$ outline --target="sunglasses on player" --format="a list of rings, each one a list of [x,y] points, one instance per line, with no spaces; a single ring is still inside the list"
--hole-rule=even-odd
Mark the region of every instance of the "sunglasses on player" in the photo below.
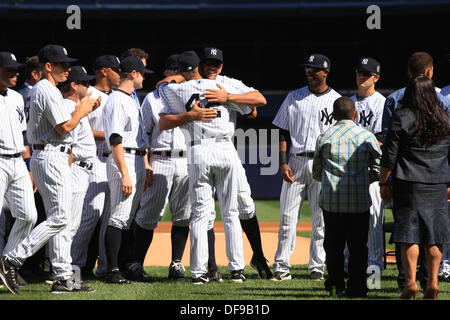
[[[320,68],[309,67],[305,67],[305,72],[310,73],[316,73],[324,70]]]
[[[206,59],[208,60],[204,60],[203,63],[208,66],[212,66],[218,68],[222,65],[222,62],[218,60],[212,59]]]

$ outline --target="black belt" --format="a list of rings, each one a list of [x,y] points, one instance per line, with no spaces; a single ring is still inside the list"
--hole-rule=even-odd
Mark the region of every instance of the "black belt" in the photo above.
[[[315,152],[303,152],[301,153],[295,154],[295,156],[302,156],[312,158],[314,158]]]
[[[0,156],[8,158],[17,158],[21,156],[21,153],[17,153],[15,154],[0,154]]]
[[[77,165],[88,170],[91,170],[93,168],[93,164],[91,163],[86,162],[82,161],[81,161],[77,163]]]
[[[61,152],[66,153],[70,155],[71,153],[71,149],[70,147],[62,146],[58,149],[55,149]],[[43,150],[45,149],[45,145],[43,144],[34,144],[33,147],[34,150]]]
[[[178,151],[152,151],[151,153],[155,155],[160,155],[168,157],[176,156],[179,157],[183,157],[185,156],[185,152],[182,150]]]
[[[108,152],[97,151],[97,155],[100,156],[107,158],[108,157],[110,153]]]
[[[146,155],[146,151],[144,150],[137,149],[131,148],[124,148],[124,151],[128,153],[133,154],[140,156],[144,156]]]

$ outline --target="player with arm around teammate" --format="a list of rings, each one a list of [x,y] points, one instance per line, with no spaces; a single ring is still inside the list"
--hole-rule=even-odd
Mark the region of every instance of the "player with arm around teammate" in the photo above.
[[[218,89],[206,89],[205,96],[209,101],[222,103],[231,102],[252,106],[264,106],[267,102],[263,95],[256,89],[246,86],[242,81],[221,75],[223,67],[223,53],[220,49],[213,47],[206,47],[201,50],[199,71],[203,78],[218,81]],[[267,264],[267,260],[264,256],[262,247],[260,231],[255,209],[255,205],[251,195],[251,190],[243,167],[240,160],[238,164],[238,201],[239,217],[242,228],[245,233],[253,251],[253,256],[249,264],[258,271],[258,274],[261,279],[271,279],[272,273]],[[215,279],[216,268],[214,256],[214,249],[210,247],[210,259],[209,266],[210,279]],[[224,84],[229,85],[240,90],[239,94],[229,94],[222,85]],[[211,224],[208,234],[210,246],[214,246],[214,233],[213,224]],[[256,117],[257,112],[257,108],[253,108],[253,110],[247,117]],[[236,127],[236,112],[232,112],[232,116]],[[215,218],[215,214],[211,218]]]
[[[179,67],[186,82],[179,84],[163,84],[160,89],[166,107],[161,111],[159,125],[160,129],[167,129],[181,125],[187,139],[188,147],[188,162],[189,184],[192,210],[191,231],[191,262],[192,284],[201,284],[209,282],[207,270],[208,258],[208,247],[207,232],[211,214],[214,209],[213,195],[216,189],[224,223],[227,252],[229,263],[228,268],[231,273],[231,280],[235,282],[244,282],[245,278],[242,272],[244,268],[242,237],[237,206],[237,174],[236,161],[240,160],[231,141],[234,130],[234,124],[230,116],[229,107],[246,114],[250,111],[248,107],[230,104],[210,103],[204,97],[205,89],[217,89],[217,81],[202,79],[198,71],[199,58],[195,52],[189,51],[182,54],[179,60]],[[197,121],[189,121],[189,111],[195,103],[212,110],[217,110],[216,116],[211,122]],[[224,87],[232,93],[233,88]]]

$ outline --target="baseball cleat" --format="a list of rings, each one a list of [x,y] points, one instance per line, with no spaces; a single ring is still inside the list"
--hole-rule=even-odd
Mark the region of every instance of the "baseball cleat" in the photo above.
[[[151,282],[151,280],[148,275],[143,268],[143,267],[140,263],[136,262],[135,263],[131,263],[127,264],[125,273],[125,277],[130,280],[132,281],[141,282]]]
[[[291,274],[288,272],[284,272],[276,271],[273,276],[270,280],[275,281],[280,281],[291,280],[292,278]]]
[[[95,292],[95,289],[94,289],[90,287],[81,285],[80,287],[74,287],[72,282],[69,280],[56,280],[53,284],[52,286],[51,293],[58,294],[66,293],[71,292],[85,292],[90,293]]]
[[[168,278],[172,280],[185,280],[186,278],[185,274],[183,273],[185,270],[184,266],[182,265],[181,261],[172,261],[169,267],[169,273]]]
[[[231,281],[239,283],[242,283],[246,281],[246,279],[244,275],[243,274],[242,270],[233,270],[235,271],[231,271]]]
[[[318,281],[324,280],[324,277],[322,273],[315,271],[313,271],[310,276],[311,280]]]
[[[250,266],[258,271],[258,275],[260,279],[268,279],[272,278],[273,275],[270,269],[267,264],[267,260],[264,256],[262,259],[258,259],[254,257],[253,256],[250,262]]]
[[[123,284],[131,284],[131,281],[124,278],[122,274],[119,270],[120,269],[113,269],[103,278],[106,283]]]
[[[208,273],[206,273],[202,275],[201,276],[196,278],[192,278],[192,284],[199,285],[201,285],[205,283],[208,283],[209,281]]]
[[[0,277],[3,282],[8,289],[9,289],[11,293],[15,294],[20,293],[20,289],[18,284],[17,281],[16,268],[7,260],[6,256],[2,256],[0,259]]]
[[[212,282],[219,282],[219,283],[223,282],[223,279],[219,271],[217,270],[210,270],[208,273],[209,277],[209,281]]]

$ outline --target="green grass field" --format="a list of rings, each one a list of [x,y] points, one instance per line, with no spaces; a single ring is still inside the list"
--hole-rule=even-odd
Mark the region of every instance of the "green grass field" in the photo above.
[[[324,289],[322,280],[318,282],[309,280],[309,273],[306,265],[294,265],[291,269],[293,279],[289,281],[278,282],[259,280],[256,271],[248,266],[243,270],[248,280],[242,284],[232,283],[229,279],[229,273],[224,266],[219,269],[225,278],[223,283],[211,283],[200,286],[191,285],[189,267],[185,267],[188,281],[180,282],[172,282],[167,280],[168,267],[145,267],[153,281],[150,283],[133,283],[129,285],[118,285],[106,284],[99,281],[92,281],[88,284],[97,290],[93,293],[73,293],[58,295],[50,293],[51,286],[42,282],[30,283],[22,289],[21,294],[13,295],[4,287],[0,291],[0,300],[181,300],[185,301],[218,300],[273,300],[332,300]],[[386,300],[397,299],[399,295],[396,280],[397,271],[394,264],[388,264],[387,268],[383,270],[380,289],[370,290],[367,300]],[[256,207],[259,221],[279,221],[279,201],[256,201]],[[450,300],[450,283],[440,283],[439,300]],[[301,209],[300,221],[310,221],[309,207],[307,203]],[[386,221],[392,221],[392,215],[389,210],[386,214]],[[170,213],[165,215],[163,221],[170,221]],[[418,300],[423,296],[419,293]],[[216,220],[220,220],[219,213]]]

